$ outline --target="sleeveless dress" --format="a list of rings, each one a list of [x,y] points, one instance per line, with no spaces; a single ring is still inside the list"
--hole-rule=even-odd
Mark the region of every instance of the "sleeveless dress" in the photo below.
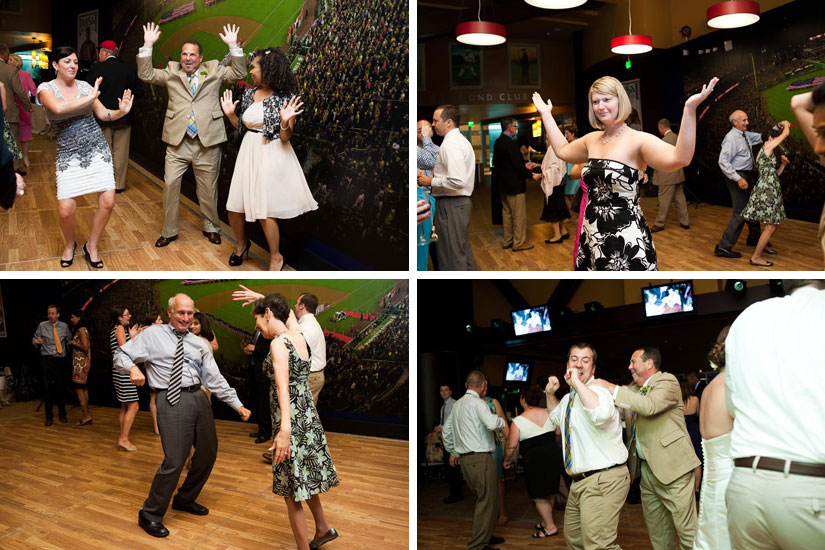
[[[318,205],[312,196],[300,163],[289,141],[285,142],[280,139],[269,141],[264,139],[264,116],[263,101],[257,101],[244,111],[240,123],[250,130],[245,133],[236,160],[226,206],[227,210],[245,214],[245,220],[251,222],[267,218],[286,219],[294,218],[309,211],[318,209]]]
[[[696,454],[702,463],[704,463],[703,451],[701,441],[701,436],[699,424],[699,415],[696,413],[685,415],[685,419],[686,427]]]
[[[46,109],[46,114],[57,133],[57,200],[67,199],[87,194],[115,189],[114,171],[111,151],[93,114],[93,108],[91,103],[87,108],[64,115],[58,115]],[[52,92],[58,100],[64,101],[55,80],[40,84],[38,94],[45,89]],[[89,96],[92,92],[94,87],[83,81],[75,80],[79,93],[78,97]]]
[[[777,159],[776,154],[767,157],[763,152],[756,161],[758,172],[758,180],[751,194],[747,204],[741,214],[745,220],[770,224],[780,224],[786,218],[779,178],[776,173],[777,167]]]
[[[694,541],[694,550],[730,550],[731,546],[728,532],[727,513],[725,494],[734,467],[730,452],[730,432],[708,440],[702,439],[705,461],[701,488],[700,505],[697,529]]]
[[[639,204],[640,188],[640,171],[618,161],[603,159],[589,159],[583,168],[582,179],[588,190],[588,201],[584,212],[580,213],[583,219],[579,248],[576,258],[576,270],[639,271],[657,270],[657,259],[652,237]]]
[[[131,383],[129,374],[122,374],[118,369],[113,366],[112,376],[116,394],[118,401],[122,403],[134,402],[139,400],[137,386]],[[115,325],[110,332],[110,348],[113,355],[119,347],[116,337],[116,330],[119,325]],[[125,336],[127,343],[130,339],[130,334],[128,328],[125,327]]]
[[[84,352],[75,345],[72,350],[72,380],[75,386],[81,389],[86,388],[90,366],[90,349]],[[88,338],[88,331],[85,326],[77,329],[76,334],[80,334],[82,331],[86,333]]]
[[[523,461],[526,488],[530,498],[548,498],[558,493],[562,464],[562,453],[556,442],[555,431],[556,427],[548,417],[542,428],[523,416],[517,416],[513,421],[519,427],[520,451]]]
[[[273,493],[281,496],[293,498],[296,502],[310,499],[313,495],[326,492],[340,484],[330,455],[324,431],[309,389],[308,380],[311,361],[301,359],[291,341],[284,336],[280,336],[288,351],[289,363],[289,392],[292,429],[290,439],[289,456],[279,464],[273,463]],[[279,404],[273,362],[269,353],[264,361],[263,367],[270,379],[270,401],[273,435],[277,435],[281,425],[281,408]]]
[[[495,447],[493,454],[493,458],[495,465],[498,479],[504,479],[503,460],[503,456],[504,436],[501,430],[496,430],[494,433]],[[486,396],[484,399],[491,412],[497,415],[495,404],[492,397]]]

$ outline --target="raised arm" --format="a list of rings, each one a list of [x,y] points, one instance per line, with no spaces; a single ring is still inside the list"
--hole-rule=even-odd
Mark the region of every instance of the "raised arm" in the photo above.
[[[221,40],[230,48],[231,60],[229,67],[221,67],[221,77],[224,82],[234,82],[243,79],[246,75],[247,70],[246,63],[246,58],[243,54],[242,50],[238,51],[240,47],[238,40],[239,27],[234,25],[225,25],[223,28],[224,33],[218,33]]]
[[[533,97],[533,103],[542,118],[543,123],[550,138],[551,145],[557,157],[565,161],[575,163],[585,163],[588,159],[588,153],[586,145],[582,137],[570,143],[568,143],[552,116],[552,105],[549,99],[546,103],[538,92],[534,92]]]
[[[812,92],[801,94],[792,97],[790,102],[791,108],[799,124],[799,126],[812,148],[815,147],[816,137],[816,131],[814,127],[813,114],[814,109],[812,99]]]
[[[93,102],[93,111],[96,117],[97,118],[102,121],[112,121],[117,120],[125,116],[130,112],[132,105],[132,97],[131,90],[126,89],[123,94],[123,98],[118,98],[119,110],[111,110],[107,108],[97,99]]]
[[[236,110],[239,100],[233,101],[233,95],[231,89],[226,89],[221,98],[221,107],[225,115],[234,128],[239,128],[239,120],[236,114]]]
[[[270,349],[274,370],[274,375],[280,411],[280,429],[275,435],[275,441],[269,450],[274,451],[273,462],[278,464],[284,461],[290,454],[291,416],[291,406],[289,394],[288,352],[283,341],[277,338],[272,341]]]
[[[280,110],[281,119],[280,126],[280,138],[282,142],[288,142],[292,135],[296,118],[299,115],[303,112],[303,102],[300,101],[300,96],[293,96]]]
[[[39,91],[38,96],[40,103],[49,111],[57,115],[61,115],[71,113],[85,108],[96,100],[100,93],[99,86],[102,81],[102,76],[95,80],[95,83],[91,94],[64,101],[59,100],[52,92],[44,88]]]
[[[152,49],[154,44],[159,38],[161,34],[160,27],[152,21],[143,26],[144,34],[144,41],[143,46],[139,49],[136,60],[138,78],[142,81],[158,85],[165,85],[168,78],[168,72],[161,69],[155,69],[152,65]]]
[[[250,304],[254,304],[256,301],[265,297],[264,295],[251,290],[246,287],[242,285],[238,285],[242,290],[233,291],[232,297],[233,301],[239,301],[243,302],[242,307]]]
[[[790,123],[787,121],[783,121],[778,124],[782,127],[782,133],[774,139],[768,142],[764,143],[763,147],[764,149],[764,153],[769,156],[773,154],[774,149],[775,149],[788,137],[789,133]]]

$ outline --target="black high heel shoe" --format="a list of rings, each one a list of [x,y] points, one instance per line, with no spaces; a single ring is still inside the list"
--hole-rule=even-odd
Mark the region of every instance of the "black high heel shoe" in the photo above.
[[[230,256],[228,262],[230,266],[240,266],[243,262],[245,253],[247,260],[249,256],[249,252],[251,245],[251,241],[249,238],[245,247],[239,256],[233,252]]]
[[[73,247],[72,258],[68,260],[65,260],[61,258],[60,263],[60,267],[62,268],[66,268],[70,267],[73,263],[74,259],[74,255],[76,250],[76,240]]]
[[[83,249],[86,261],[95,269],[99,269],[103,268],[103,261],[101,260],[95,261],[97,262],[91,260],[91,256],[87,248],[87,243],[84,243]]]

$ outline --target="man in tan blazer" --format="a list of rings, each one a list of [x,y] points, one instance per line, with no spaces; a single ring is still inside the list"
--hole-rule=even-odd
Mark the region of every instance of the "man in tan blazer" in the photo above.
[[[629,429],[629,451],[641,461],[641,490],[642,506],[652,545],[655,550],[671,550],[677,548],[674,534],[678,536],[681,550],[691,550],[697,525],[697,515],[694,491],[694,469],[701,464],[695,453],[686,427],[680,386],[674,375],[660,371],[661,355],[657,348],[647,346],[634,350],[629,367],[637,383],[629,387],[620,387],[603,380],[594,381],[612,392],[616,406],[632,410],[635,414]]]
[[[6,44],[0,44],[0,78],[0,82],[4,85],[6,92],[6,108],[5,115],[6,121],[15,140],[19,143],[19,110],[14,99],[15,96],[19,99],[23,108],[31,113],[32,109],[31,101],[22,87],[19,75],[19,70],[7,63],[10,55],[10,50]],[[14,168],[17,169],[19,165],[19,160],[14,157]]]
[[[658,232],[665,228],[667,217],[669,213],[671,202],[674,202],[679,219],[680,228],[689,229],[689,219],[683,184],[685,178],[684,169],[680,168],[674,172],[664,172],[654,169],[653,184],[658,187],[658,211],[656,220],[650,232]],[[675,147],[677,140],[677,134],[671,131],[671,124],[668,119],[664,118],[658,122],[658,130],[665,142]]]
[[[161,35],[159,26],[151,22],[144,26],[144,43],[137,56],[138,77],[144,82],[167,87],[169,99],[161,138],[167,145],[164,176],[165,184],[163,198],[164,222],[160,237],[155,244],[156,248],[166,246],[178,237],[179,204],[181,179],[188,167],[192,163],[197,185],[197,194],[203,221],[203,234],[212,244],[221,244],[219,220],[217,210],[217,181],[220,170],[221,153],[220,144],[227,140],[219,99],[221,86],[244,78],[246,74],[246,58],[237,41],[238,27],[231,25],[224,26],[224,34],[218,35],[230,48],[231,66],[221,66],[218,60],[203,62],[203,50],[199,42],[188,41],[183,44],[180,63],[170,61],[165,69],[152,68],[152,47]]]

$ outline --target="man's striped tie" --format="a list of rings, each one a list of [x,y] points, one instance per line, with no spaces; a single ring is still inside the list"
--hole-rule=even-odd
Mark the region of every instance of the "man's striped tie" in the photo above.
[[[572,454],[570,449],[571,445],[570,430],[570,419],[573,402],[576,395],[576,390],[571,390],[565,412],[564,429],[564,457],[565,467],[569,473],[572,463]]]
[[[187,127],[186,134],[191,138],[195,138],[198,132],[196,126],[194,114],[194,108],[190,112],[187,123]],[[196,92],[197,88],[197,84],[195,78],[196,75],[194,73],[188,76],[190,89],[193,95],[193,97]]]
[[[167,391],[167,401],[173,406],[177,404],[180,399],[182,374],[184,359],[184,352],[183,339],[187,332],[182,332],[174,331],[178,339],[169,383]]]

